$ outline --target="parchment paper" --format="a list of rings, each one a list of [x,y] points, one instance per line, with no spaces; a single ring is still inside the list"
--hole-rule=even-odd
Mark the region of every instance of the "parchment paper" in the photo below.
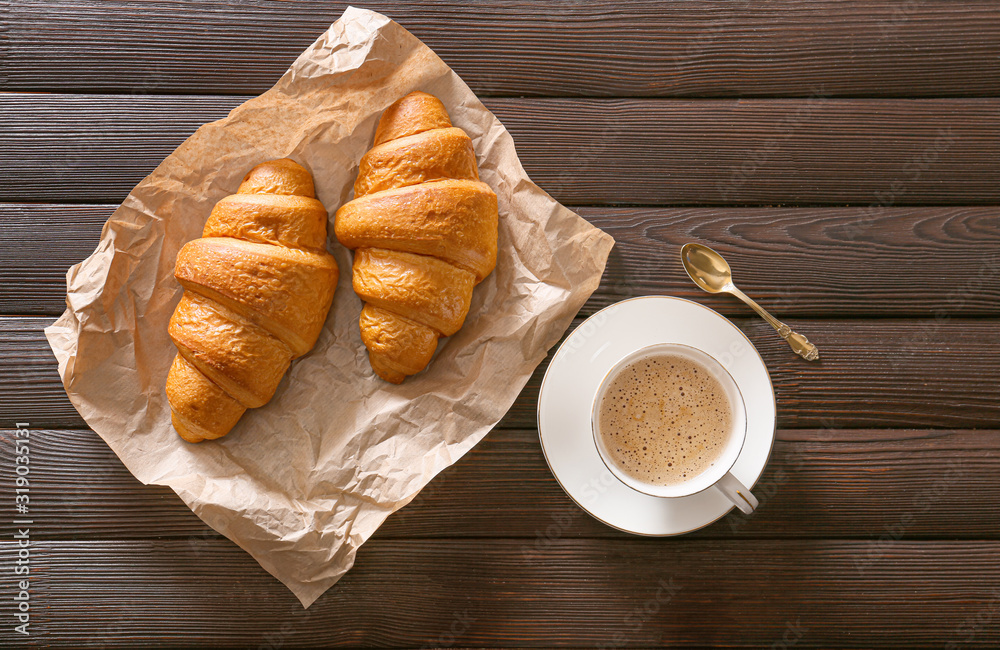
[[[598,284],[613,240],[544,193],[526,177],[508,132],[442,59],[399,25],[376,12],[350,8],[294,64],[270,91],[237,107],[224,119],[202,126],[131,192],[105,225],[96,253],[68,271],[67,311],[46,332],[71,402],[142,483],[169,485],[205,523],[238,544],[309,606],[351,567],[358,548],[391,513],[408,503],[428,481],[478,443],[508,410],[533,371]],[[176,254],[184,243],[199,236],[215,202],[236,190],[243,175],[258,162],[288,156],[312,170],[319,198],[329,211],[330,249],[342,269],[331,314],[313,352],[295,362],[266,407],[248,411],[228,437],[195,445],[184,443],[172,429],[164,385],[175,351],[166,326],[182,292],[173,275]],[[333,239],[333,214],[349,197],[360,157],[370,147],[379,115],[389,104],[414,89],[435,94],[446,104],[454,123],[467,131],[474,141],[482,178],[498,193],[500,213],[498,268],[475,290],[470,313],[460,332],[442,343],[428,370],[395,387],[373,376],[357,326],[361,303],[352,290],[350,253]]]

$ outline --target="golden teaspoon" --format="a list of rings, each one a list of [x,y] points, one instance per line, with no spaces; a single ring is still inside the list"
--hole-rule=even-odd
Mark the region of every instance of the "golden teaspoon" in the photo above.
[[[695,284],[708,293],[729,293],[739,298],[770,324],[795,352],[807,360],[815,360],[819,358],[818,349],[803,336],[793,331],[785,324],[775,318],[733,284],[730,266],[721,255],[709,247],[695,243],[686,243],[681,250],[682,263],[687,273]]]

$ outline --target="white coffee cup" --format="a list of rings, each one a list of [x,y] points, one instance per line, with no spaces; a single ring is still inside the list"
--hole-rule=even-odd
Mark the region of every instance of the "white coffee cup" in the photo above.
[[[612,367],[603,380],[595,396],[592,408],[591,418],[594,441],[604,463],[617,479],[632,489],[655,497],[674,498],[686,497],[710,489],[717,489],[742,511],[749,514],[757,507],[758,501],[751,493],[731,472],[745,443],[747,430],[747,417],[745,404],[737,383],[725,368],[715,359],[705,352],[686,345],[670,343],[664,343],[644,347],[627,355]],[[609,454],[600,431],[600,406],[609,385],[625,367],[634,362],[650,356],[662,354],[682,356],[697,363],[711,373],[723,388],[731,406],[732,414],[732,429],[724,450],[716,461],[708,468],[699,474],[682,482],[665,486],[652,484],[639,480],[622,470]]]

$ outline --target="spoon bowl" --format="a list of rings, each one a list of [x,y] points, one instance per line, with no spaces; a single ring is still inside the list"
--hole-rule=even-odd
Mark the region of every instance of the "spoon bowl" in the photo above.
[[[712,293],[728,292],[733,286],[731,268],[723,257],[711,248],[698,243],[686,243],[681,250],[682,262],[685,270],[695,284],[707,292]]]

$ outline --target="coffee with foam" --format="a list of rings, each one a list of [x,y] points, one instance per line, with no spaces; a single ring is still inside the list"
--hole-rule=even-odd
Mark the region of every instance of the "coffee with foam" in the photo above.
[[[696,361],[676,354],[662,353],[639,358],[625,365],[610,381],[598,407],[599,428],[607,454],[623,472],[644,483],[660,486],[675,485],[693,479],[712,467],[724,452],[733,430],[733,410],[724,388],[708,369]]]

